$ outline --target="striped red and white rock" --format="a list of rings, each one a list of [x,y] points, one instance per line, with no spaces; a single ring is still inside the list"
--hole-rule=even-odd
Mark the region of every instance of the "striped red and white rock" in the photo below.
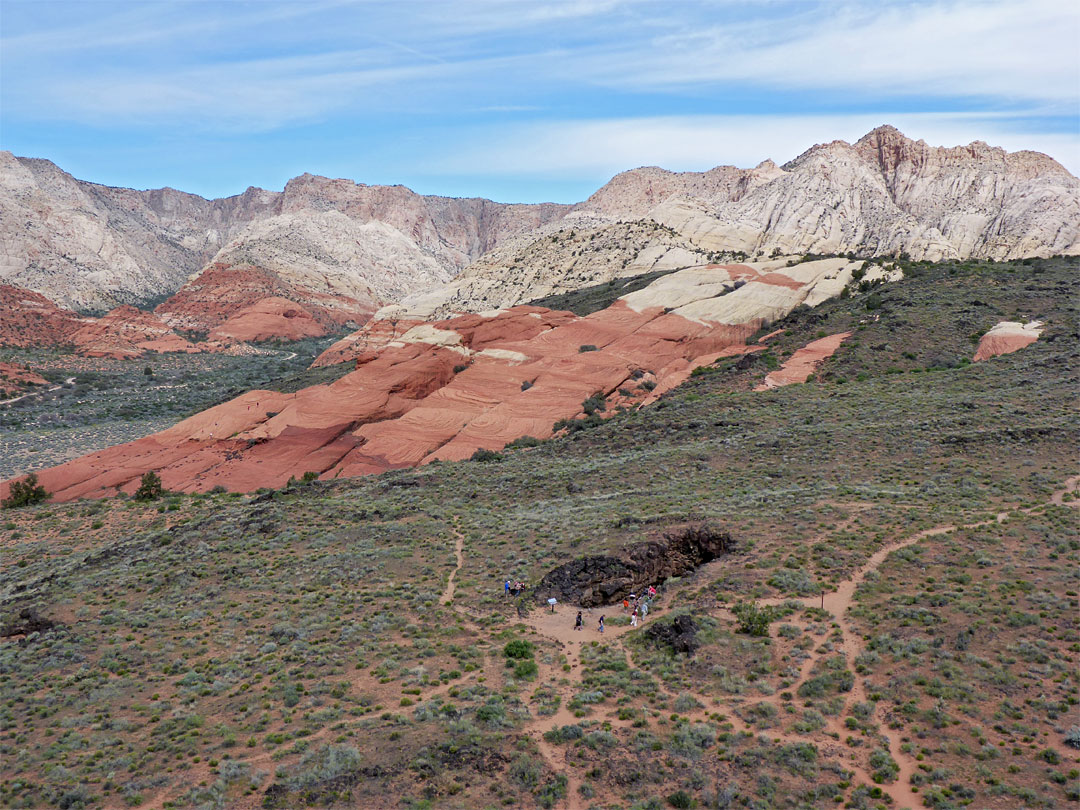
[[[584,400],[599,391],[612,407],[647,404],[686,379],[695,368],[721,357],[764,350],[764,345],[744,345],[760,327],[801,304],[822,301],[826,291],[839,290],[861,262],[826,260],[784,269],[766,265],[701,266],[674,273],[586,317],[527,305],[484,314],[469,314],[431,323],[377,320],[327,350],[317,363],[351,362],[357,367],[336,381],[287,394],[256,390],[197,415],[159,434],[95,453],[40,473],[41,482],[60,500],[134,490],[145,470],[157,470],[168,489],[203,492],[218,485],[242,491],[283,485],[291,477],[313,469],[325,479],[379,472],[395,468],[470,457],[477,449],[497,449],[520,436],[549,437],[556,421],[581,415]]]
[[[247,264],[232,265],[217,263],[191,279],[174,295],[156,307],[155,313],[174,329],[209,333],[224,327],[218,337],[233,340],[295,339],[292,335],[302,332],[304,337],[316,335],[313,324],[290,323],[280,301],[292,302],[297,308],[295,314],[319,326],[318,336],[350,323],[358,325],[367,321],[378,306],[378,299],[370,289],[352,290],[357,296],[319,292],[287,281],[273,271]],[[258,334],[260,337],[234,337],[243,334]],[[276,334],[270,327],[272,323],[280,328]],[[271,321],[270,316],[279,316],[280,320]],[[240,318],[226,327],[227,321]]]
[[[993,357],[1017,351],[1037,341],[1044,328],[1043,323],[1036,321],[1025,323],[1004,321],[998,323],[982,336],[977,347],[973,360],[977,362],[989,359]]]

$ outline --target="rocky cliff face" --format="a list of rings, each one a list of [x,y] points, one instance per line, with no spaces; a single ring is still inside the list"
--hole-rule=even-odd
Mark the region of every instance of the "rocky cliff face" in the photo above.
[[[893,127],[880,127],[853,144],[840,141],[815,146],[780,169],[759,167],[744,174],[742,183],[715,184],[701,191],[703,177],[687,177],[679,190],[649,211],[653,219],[671,227],[705,249],[743,251],[750,254],[857,253],[864,255],[908,254],[915,259],[989,258],[999,260],[1080,252],[1080,182],[1051,158],[1035,152],[1008,153],[980,142],[956,148],[934,147],[909,139]]]
[[[1048,156],[1032,152],[1009,153],[977,141],[965,147],[944,148],[909,139],[892,127],[880,127],[853,144],[837,141],[816,146],[780,168],[769,160],[750,170],[724,166],[705,172],[675,173],[652,167],[622,172],[561,220],[535,233],[517,237],[479,259],[446,287],[405,297],[377,317],[444,317],[456,311],[476,311],[525,302],[554,293],[666,267],[682,267],[708,259],[855,253],[864,256],[908,254],[913,259],[989,258],[994,260],[1080,253],[1080,181]]]
[[[854,253],[864,256],[907,254],[916,259],[1009,258],[1080,253],[1080,182],[1051,158],[1034,152],[1009,153],[981,142],[945,149],[909,139],[891,127],[880,127],[853,144],[839,141],[818,145],[781,167],[768,160],[751,170],[722,166],[701,173],[644,168],[622,173],[579,205],[505,205],[485,200],[421,196],[402,186],[369,186],[305,174],[290,181],[281,193],[252,188],[236,197],[211,200],[173,190],[133,191],[78,181],[49,162],[0,153],[0,281],[42,293],[67,308],[100,309],[181,293],[160,315],[176,327],[184,319],[211,329],[258,299],[199,278],[222,267],[255,268],[294,292],[273,291],[259,298],[283,295],[311,311],[314,297],[341,322],[361,320],[377,303],[400,302],[385,315],[429,319],[508,306],[624,276],[715,261],[782,255]],[[208,286],[217,290],[206,317],[186,306]]]
[[[73,309],[106,310],[120,303],[141,303],[175,293],[188,278],[210,264],[256,264],[313,293],[356,298],[371,289],[383,302],[445,282],[468,263],[515,233],[535,228],[563,215],[566,205],[505,205],[486,200],[426,197],[401,186],[366,186],[347,181],[304,175],[289,182],[282,193],[252,188],[238,196],[212,200],[166,188],[146,191],[108,187],[77,180],[47,160],[21,158],[0,151],[0,281],[41,293],[60,305]]]

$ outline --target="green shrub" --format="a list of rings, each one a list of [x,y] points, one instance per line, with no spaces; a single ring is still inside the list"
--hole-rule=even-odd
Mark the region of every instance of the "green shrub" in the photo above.
[[[38,479],[36,473],[32,473],[20,481],[14,481],[10,486],[9,497],[2,501],[2,507],[6,509],[11,508],[16,508],[41,502],[48,499],[49,494],[45,488],[38,483]]]
[[[598,391],[583,401],[582,406],[584,413],[590,416],[605,409],[606,399],[603,393]]]
[[[745,633],[753,636],[764,637],[769,635],[769,625],[777,618],[776,611],[770,606],[759,607],[755,602],[744,603],[740,602],[733,608],[733,612],[738,620],[738,632]]]
[[[535,677],[538,673],[538,666],[534,660],[520,660],[515,666],[513,671],[514,677],[520,680],[531,679]]]
[[[478,448],[472,455],[470,458],[471,461],[484,462],[495,462],[502,461],[502,455],[498,452],[482,448]]]
[[[597,346],[590,344],[587,344],[579,346],[579,353],[593,352],[598,351]]]
[[[505,656],[512,659],[533,659],[535,648],[532,642],[522,639],[515,639],[506,644],[503,651]]]
[[[140,501],[146,501],[155,500],[161,497],[164,493],[161,478],[153,471],[147,471],[141,478],[140,485],[134,494],[134,499]]]
[[[684,790],[681,789],[665,797],[669,805],[680,810],[685,810],[696,806],[696,801],[691,795]]]

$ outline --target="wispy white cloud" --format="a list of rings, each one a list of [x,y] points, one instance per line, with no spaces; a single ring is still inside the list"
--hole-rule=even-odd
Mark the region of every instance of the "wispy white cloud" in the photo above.
[[[610,175],[625,169],[645,165],[657,165],[670,170],[705,170],[724,163],[749,168],[768,158],[783,164],[815,144],[840,139],[853,142],[880,124],[892,124],[912,138],[925,140],[931,145],[954,146],[982,140],[1010,151],[1025,149],[1046,152],[1075,174],[1080,174],[1080,137],[1066,133],[1037,133],[1016,131],[1016,119],[1000,114],[906,113],[849,115],[673,116],[554,122],[493,128],[485,132],[470,131],[460,144],[450,143],[448,152],[432,162],[431,170],[450,174],[503,175]]]
[[[650,49],[631,54],[614,49],[583,55],[572,68],[613,85],[648,87],[693,86],[723,82],[747,82],[781,88],[844,88],[866,94],[903,94],[925,96],[980,96],[1004,99],[1052,100],[1075,103],[1080,97],[1080,5],[1053,0],[961,0],[945,3],[882,3],[826,5],[784,23],[764,18],[674,33],[653,39]]]

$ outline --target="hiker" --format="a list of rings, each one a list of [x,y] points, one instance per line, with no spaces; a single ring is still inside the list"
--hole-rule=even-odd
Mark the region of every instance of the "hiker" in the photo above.
[[[630,627],[638,627],[638,611],[636,607],[632,613]]]
[[[509,596],[511,593],[511,583],[509,579],[504,582],[504,596]]]
[[[655,587],[651,585],[650,585],[648,589],[648,593],[650,597],[655,597],[657,593],[657,591]]]
[[[648,612],[648,608],[649,604],[647,600],[642,606],[641,613],[642,611],[642,619]]]
[[[605,633],[604,632],[604,624],[605,618],[603,615],[599,617],[598,629],[601,634]]]
[[[581,631],[583,626],[583,618],[582,611],[579,610],[577,613],[574,628],[575,631]]]
[[[623,606],[624,612],[628,611],[629,609],[629,602],[627,598],[624,598],[623,602]]]

